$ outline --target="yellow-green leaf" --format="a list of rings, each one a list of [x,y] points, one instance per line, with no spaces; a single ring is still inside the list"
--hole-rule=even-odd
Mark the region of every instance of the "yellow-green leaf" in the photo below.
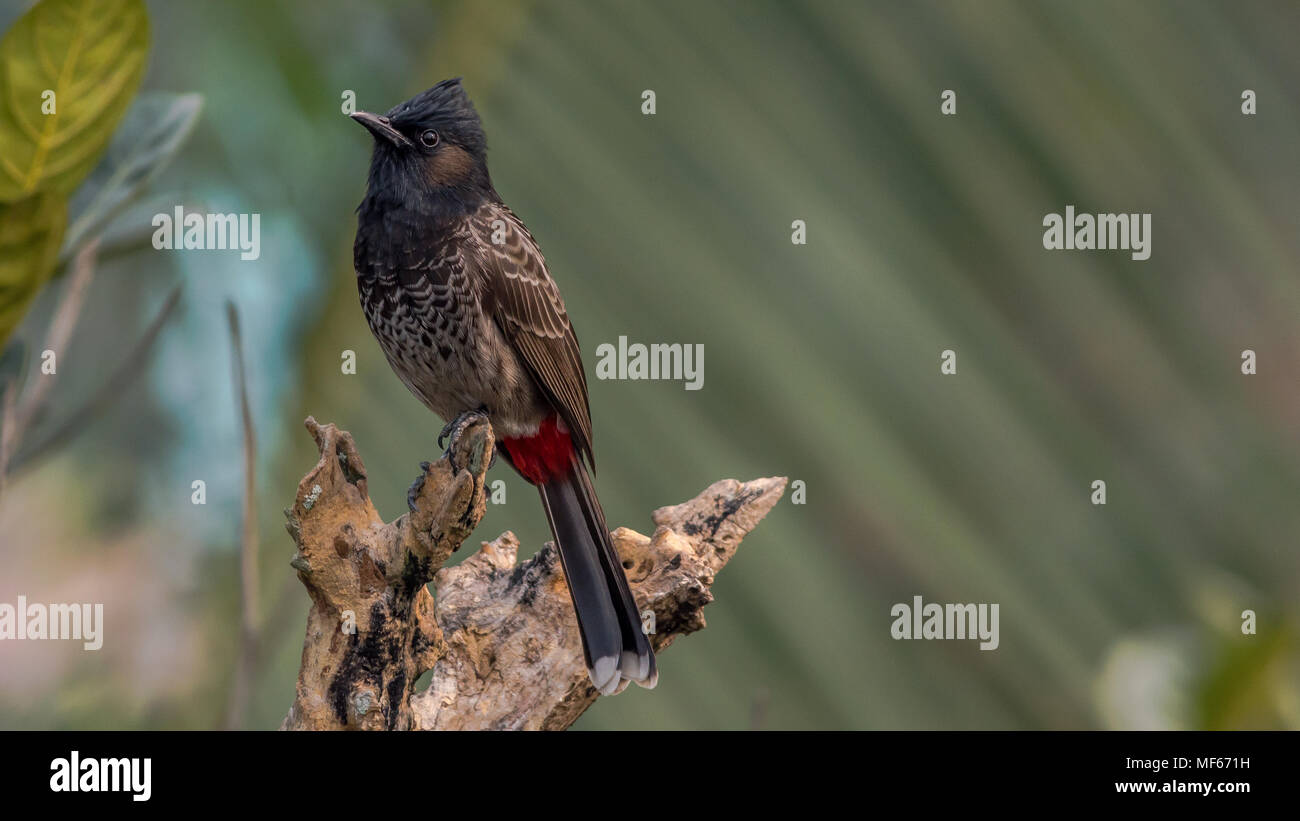
[[[0,41],[0,201],[13,202],[38,191],[53,190],[68,195],[93,168],[134,96],[145,68],[150,33],[144,0],[42,0],[17,21]]]
[[[66,222],[66,199],[56,192],[42,192],[27,199],[12,203],[0,203],[0,351],[4,346],[35,297],[54,270]]]

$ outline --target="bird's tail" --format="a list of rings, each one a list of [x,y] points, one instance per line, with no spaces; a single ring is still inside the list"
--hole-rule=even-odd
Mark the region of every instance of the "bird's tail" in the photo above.
[[[567,470],[557,477],[537,485],[562,562],[578,620],[586,664],[593,685],[604,695],[620,692],[629,680],[651,689],[658,682],[654,653],[646,636],[620,560],[613,546],[603,513],[585,466],[575,457]]]

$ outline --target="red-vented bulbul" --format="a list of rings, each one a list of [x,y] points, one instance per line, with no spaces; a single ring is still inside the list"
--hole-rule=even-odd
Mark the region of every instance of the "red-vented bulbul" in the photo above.
[[[371,329],[396,374],[423,404],[449,422],[444,434],[473,413],[486,413],[499,438],[499,450],[521,476],[538,487],[570,588],[591,683],[605,695],[620,691],[629,679],[651,688],[658,680],[655,661],[587,469],[594,466],[587,388],[579,347],[562,298],[534,238],[493,188],[486,162],[486,142],[480,119],[458,78],[442,82],[382,115],[360,112],[351,115],[375,137],[367,193],[359,208],[354,260],[361,303]]]

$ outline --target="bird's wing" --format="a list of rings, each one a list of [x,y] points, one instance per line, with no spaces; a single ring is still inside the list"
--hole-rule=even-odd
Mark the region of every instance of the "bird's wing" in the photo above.
[[[486,287],[483,304],[491,313],[569,429],[576,449],[594,466],[591,422],[586,381],[578,342],[558,288],[550,275],[538,245],[522,222],[503,203],[491,202],[479,209],[471,219],[485,261]]]

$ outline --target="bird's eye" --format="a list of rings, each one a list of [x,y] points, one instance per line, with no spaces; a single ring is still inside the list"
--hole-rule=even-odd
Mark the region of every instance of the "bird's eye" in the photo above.
[[[422,144],[426,147],[430,148],[435,147],[438,143],[440,138],[437,132],[433,130],[425,130],[420,137]]]

